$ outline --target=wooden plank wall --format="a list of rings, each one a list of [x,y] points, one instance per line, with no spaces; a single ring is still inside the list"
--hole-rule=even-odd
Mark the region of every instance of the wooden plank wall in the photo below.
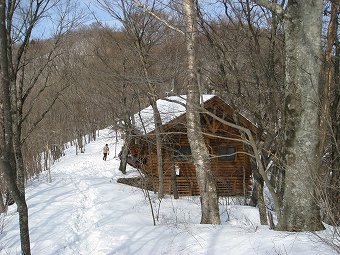
[[[216,180],[218,194],[221,196],[244,195],[250,191],[251,179],[251,173],[249,157],[244,153],[244,148],[243,143],[240,142],[227,140],[223,142],[212,139],[207,139],[207,143],[209,150],[212,155],[211,162],[212,171]],[[171,179],[173,172],[173,165],[174,163],[179,170],[179,174],[176,178],[177,188],[180,196],[200,195],[196,179],[195,167],[194,166],[191,158],[181,159],[176,159],[172,160],[171,154],[166,150],[164,150],[163,158],[164,180],[165,193],[169,194],[173,193],[171,185]],[[156,180],[154,181],[156,192],[158,189],[157,155],[155,150],[152,150],[148,157],[146,170],[147,168],[149,172]],[[237,152],[235,161],[225,161],[216,156],[218,148],[222,146],[235,147]],[[181,146],[189,146],[187,139],[179,139]]]
[[[205,136],[206,144],[211,156],[211,163],[212,171],[215,177],[219,196],[243,195],[250,191],[251,179],[251,170],[250,159],[248,155],[244,154],[245,150],[244,143],[240,140],[242,139],[238,131],[217,121],[209,116],[201,116],[201,122]],[[176,178],[177,188],[180,195],[199,195],[198,185],[197,185],[195,169],[191,158],[173,159],[173,153],[168,150],[173,150],[174,146],[189,146],[185,129],[185,116],[181,116],[163,127],[170,133],[164,139],[164,143],[163,164],[165,193],[172,194],[172,178],[174,164],[178,167],[180,173]],[[150,152],[143,148],[142,152],[147,159],[145,167],[145,171],[155,184],[153,189],[158,190],[157,156],[155,146]],[[215,114],[222,118],[232,122],[232,118],[233,110],[220,99],[216,98],[215,100],[209,101],[206,107]],[[222,147],[235,147],[237,152],[235,161],[225,161],[218,157],[218,150]],[[240,123],[250,129],[254,132],[255,127],[247,120],[241,116],[239,118]],[[181,132],[181,134],[173,134],[176,132]]]

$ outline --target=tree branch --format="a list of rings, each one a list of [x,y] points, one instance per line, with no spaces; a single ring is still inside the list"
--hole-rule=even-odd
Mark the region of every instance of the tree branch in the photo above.
[[[283,7],[280,5],[276,3],[270,2],[266,0],[253,0],[255,3],[268,9],[277,15],[281,18],[283,18],[285,12]]]
[[[58,94],[52,101],[45,110],[40,116],[33,124],[31,128],[28,130],[27,135],[23,138],[21,139],[21,143],[22,145],[33,132],[35,129],[44,118],[45,117],[47,113],[49,113],[53,106],[54,106],[58,99],[60,99],[59,97],[65,89],[66,89],[70,86],[67,86],[63,88],[58,92]]]
[[[171,29],[175,31],[180,33],[180,34],[184,35],[184,32],[181,30],[172,25],[167,21],[164,19],[163,19],[157,15],[152,11],[150,10],[143,4],[138,0],[134,0],[135,4],[140,8],[146,13],[152,16],[158,20],[166,26]]]

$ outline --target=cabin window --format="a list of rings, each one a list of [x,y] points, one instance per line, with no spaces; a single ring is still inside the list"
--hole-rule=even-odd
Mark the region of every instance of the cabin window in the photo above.
[[[218,150],[218,155],[220,160],[225,161],[235,161],[236,157],[236,148],[234,147],[220,147]]]
[[[174,158],[179,159],[183,159],[190,158],[191,156],[191,151],[190,146],[176,146],[174,152]]]

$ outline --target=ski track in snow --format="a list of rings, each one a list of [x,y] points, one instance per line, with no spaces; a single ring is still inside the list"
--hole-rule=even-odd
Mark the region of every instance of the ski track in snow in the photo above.
[[[73,254],[83,254],[87,250],[89,250],[91,244],[85,243],[80,246],[81,250],[79,252],[79,246],[77,245],[73,248],[72,244],[76,244],[80,242],[85,234],[92,231],[95,227],[95,214],[94,203],[97,199],[97,195],[94,189],[89,186],[84,180],[77,181],[73,178],[72,178],[75,188],[79,191],[75,200],[73,208],[73,212],[67,225],[70,230],[65,237],[65,243],[70,243],[67,249],[71,250]]]
[[[79,160],[73,168],[71,173],[63,177],[63,178],[68,180],[73,187],[75,196],[71,198],[73,202],[72,212],[66,223],[65,234],[63,238],[63,242],[65,245],[64,250],[60,251],[60,254],[68,254],[72,255],[79,254],[101,254],[95,249],[99,246],[95,244],[101,243],[99,234],[96,230],[97,222],[101,220],[100,214],[102,205],[101,197],[95,188],[91,187],[94,183],[93,179],[95,179],[99,182],[107,182],[108,184],[109,177],[112,177],[112,171],[102,170],[108,167],[108,162],[102,161],[101,150],[94,155],[89,155],[85,152],[92,149],[91,148],[86,149],[84,154],[80,154]],[[97,176],[93,176],[93,167],[100,169]],[[106,141],[102,141],[103,145],[110,142]],[[87,237],[91,234],[91,238]],[[98,164],[94,164],[95,161]],[[91,144],[87,145],[90,147]]]

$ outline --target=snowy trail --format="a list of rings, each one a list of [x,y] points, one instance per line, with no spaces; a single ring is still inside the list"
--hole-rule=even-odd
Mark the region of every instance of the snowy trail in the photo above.
[[[78,159],[72,166],[61,170],[59,177],[64,179],[66,186],[70,186],[72,195],[65,202],[71,205],[69,217],[65,218],[64,227],[64,233],[62,241],[64,245],[58,252],[58,254],[100,254],[100,247],[101,235],[101,231],[97,229],[101,221],[105,220],[107,215],[103,214],[105,202],[104,195],[98,192],[99,189],[113,189],[112,184],[110,180],[113,176],[113,167],[111,163],[115,160],[111,156],[109,161],[102,161],[102,153],[101,149],[105,144],[111,142],[107,138],[108,134],[104,135],[104,139],[99,138],[97,141],[88,145],[84,154],[79,154]]]
[[[67,224],[70,230],[64,237],[66,243],[70,243],[68,249],[72,251],[73,255],[77,253],[78,245],[74,246],[73,244],[76,243],[76,244],[83,240],[84,234],[91,231],[95,228],[96,220],[96,210],[100,209],[95,207],[95,203],[98,199],[95,189],[91,188],[91,184],[85,183],[87,182],[83,180],[77,181],[73,177],[72,179],[74,182],[75,188],[78,192],[76,197],[74,199],[73,211]],[[79,252],[88,250],[91,246],[91,244],[86,243],[81,245],[81,249]]]
[[[102,189],[112,190],[113,186],[110,180],[113,176],[113,170],[117,161],[111,157],[107,162],[102,160],[102,153],[101,149],[105,143],[110,143],[113,139],[109,138],[108,129],[100,136],[97,141],[86,145],[85,153],[76,155],[73,147],[67,150],[65,155],[56,165],[52,166],[52,184],[46,182],[38,184],[34,182],[28,188],[28,194],[27,201],[29,208],[31,231],[32,248],[39,251],[40,244],[33,241],[43,236],[47,237],[51,241],[59,238],[59,245],[53,248],[48,254],[88,254],[91,249],[93,250],[94,242],[99,238],[94,238],[98,233],[96,235],[96,225],[101,221],[105,220],[106,215],[102,213],[105,202],[104,194],[100,194],[97,190]],[[1,240],[7,242],[9,246],[13,243],[18,240],[17,236],[14,240]],[[57,227],[51,234],[50,229],[51,223]],[[87,238],[89,233],[91,233],[91,239]],[[40,178],[47,179],[43,174]],[[53,188],[53,195],[51,198],[51,192]],[[13,251],[16,255],[19,251]],[[13,211],[13,218],[15,218]]]
[[[265,227],[259,225],[258,211],[253,207],[228,206],[231,221],[225,222],[226,218],[225,207],[221,205],[221,216],[223,225],[219,226],[203,225],[198,224],[200,217],[199,198],[182,198],[178,200],[174,200],[168,197],[161,202],[160,213],[157,226],[153,226],[150,207],[141,190],[117,183],[116,179],[123,176],[118,170],[119,161],[110,154],[107,161],[102,161],[102,148],[107,142],[112,152],[115,139],[110,135],[108,130],[102,130],[96,141],[86,145],[85,153],[75,155],[75,149],[71,148],[66,151],[66,155],[52,166],[52,183],[47,183],[47,177],[44,173],[37,179],[30,182],[27,187],[27,201],[29,208],[29,218],[32,255],[173,255],[219,255],[223,254],[236,255],[275,255],[279,254],[296,255],[332,255],[337,253],[321,243],[316,241],[313,235],[306,233],[291,234],[272,231]],[[15,206],[11,206],[4,222],[4,228],[0,235],[0,255],[21,255],[19,237],[18,216]],[[156,194],[150,193],[155,212],[160,204]],[[127,168],[128,176],[134,176],[139,175],[133,168]]]

